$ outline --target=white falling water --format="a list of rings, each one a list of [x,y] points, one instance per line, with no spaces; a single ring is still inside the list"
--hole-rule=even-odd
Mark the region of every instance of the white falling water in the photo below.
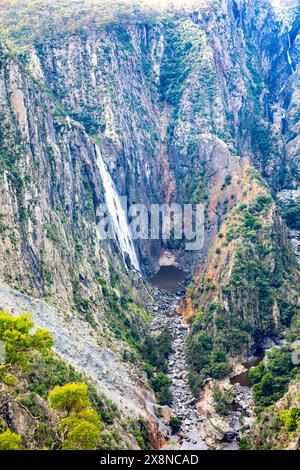
[[[97,164],[103,183],[105,200],[113,231],[122,253],[125,264],[126,266],[126,254],[127,252],[132,265],[136,271],[140,272],[140,268],[137,256],[135,250],[125,213],[115,186],[111,177],[103,160],[99,147],[95,145],[97,157]]]
[[[287,50],[287,55],[288,61],[291,67],[292,72],[294,73],[295,71],[290,53],[291,45],[291,41],[290,34],[288,34],[288,38],[289,46]]]

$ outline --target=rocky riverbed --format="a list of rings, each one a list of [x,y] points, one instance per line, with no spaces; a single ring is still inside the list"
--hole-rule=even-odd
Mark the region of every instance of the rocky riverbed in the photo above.
[[[168,375],[171,381],[171,389],[173,396],[172,410],[174,415],[182,419],[182,424],[180,432],[176,435],[172,436],[168,445],[168,449],[199,450],[208,448],[205,442],[200,436],[198,430],[198,425],[201,420],[197,412],[196,405],[197,401],[192,395],[187,382],[187,367],[185,351],[185,342],[188,331],[188,327],[182,323],[181,316],[176,312],[179,304],[180,295],[170,294],[156,289],[155,294],[155,299],[157,304],[156,311],[151,326],[152,333],[156,334],[167,327],[171,330],[173,337],[173,351],[169,357],[168,364]]]
[[[181,296],[185,290],[177,294],[173,294],[154,288],[154,305],[152,309],[153,319],[151,325],[152,334],[159,334],[166,326],[171,330],[173,337],[173,351],[168,358],[168,375],[171,381],[171,389],[173,396],[173,403],[171,408],[174,416],[182,418],[182,425],[179,433],[170,437],[166,448],[180,450],[205,450],[209,448],[217,448],[225,450],[239,450],[238,437],[242,428],[246,429],[251,427],[254,419],[252,393],[250,388],[238,384],[231,385],[230,380],[226,379],[219,383],[222,389],[231,389],[234,396],[235,408],[225,416],[221,416],[216,412],[213,394],[214,381],[208,381],[203,390],[198,400],[192,395],[187,381],[188,369],[185,351],[185,344],[188,333],[188,327],[182,323],[181,315],[177,311]]]

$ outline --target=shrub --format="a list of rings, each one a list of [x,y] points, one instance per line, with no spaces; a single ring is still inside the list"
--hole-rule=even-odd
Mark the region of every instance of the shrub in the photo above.
[[[234,396],[231,390],[230,389],[226,390],[225,388],[224,392],[218,385],[215,385],[213,389],[213,396],[215,403],[215,408],[218,413],[222,415],[226,415],[232,410],[234,401]]]
[[[170,391],[170,379],[162,372],[158,372],[155,376],[150,382],[153,389],[156,394],[157,398],[158,401],[160,405],[171,405],[172,403],[172,395]]]
[[[218,317],[216,320],[216,327],[221,330],[225,327],[226,323],[225,319],[221,317]]]
[[[44,228],[45,228],[47,238],[51,239],[54,242],[59,243],[61,240],[61,236],[59,231],[58,228],[53,225],[47,224],[46,224]]]
[[[296,230],[300,230],[300,198],[297,202],[287,209],[283,211],[282,215],[287,224],[290,229]]]
[[[0,340],[5,343],[6,358],[6,362],[14,365],[18,365],[24,367],[28,367],[28,359],[35,350],[44,353],[49,352],[53,344],[53,340],[49,332],[43,329],[38,329],[31,335],[30,330],[34,327],[34,323],[31,320],[30,316],[25,313],[15,317],[6,312],[0,312]]]
[[[296,430],[300,429],[300,408],[293,408],[288,410],[280,411],[278,415],[280,420],[283,424],[284,429],[290,432],[296,431]]]
[[[272,200],[271,196],[261,194],[257,196],[255,201],[249,208],[249,212],[253,214],[259,214],[267,207],[271,204]]]
[[[170,383],[169,383],[165,385],[164,385],[157,394],[156,393],[158,403],[163,406],[171,406],[173,402],[173,397],[170,388]]]
[[[21,438],[22,437],[17,434],[12,432],[8,429],[7,430],[0,434],[0,450],[21,450],[22,448]]]
[[[250,450],[251,448],[251,443],[249,438],[245,437],[241,437],[240,439],[239,446],[239,450]]]
[[[167,364],[166,360],[168,356],[172,350],[172,335],[170,330],[167,328],[162,331],[162,333],[156,337],[148,335],[145,339],[140,347],[140,351],[145,361],[154,367],[166,373],[167,369]]]
[[[177,433],[180,429],[181,428],[182,420],[180,418],[176,417],[171,417],[169,424],[169,425],[171,428],[173,433]]]
[[[143,450],[148,450],[151,446],[147,423],[142,419],[139,420],[139,421],[131,423],[132,427],[131,431],[140,447]]]
[[[88,395],[87,385],[82,383],[71,383],[63,386],[56,386],[49,394],[50,402],[53,409],[58,410],[65,412],[69,415],[71,411],[78,412],[89,406],[90,402]]]
[[[260,410],[273,404],[283,396],[287,391],[289,382],[293,378],[295,367],[291,359],[291,351],[285,348],[281,348],[270,352],[267,357],[267,361],[254,368],[251,368],[249,372],[249,377],[253,385],[253,394],[255,402]]]

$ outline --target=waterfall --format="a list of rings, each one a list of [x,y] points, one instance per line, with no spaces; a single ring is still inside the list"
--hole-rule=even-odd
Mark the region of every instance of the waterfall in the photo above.
[[[126,265],[126,254],[128,255],[132,265],[136,271],[140,272],[140,268],[132,238],[124,209],[122,205],[114,183],[103,160],[99,147],[95,145],[97,157],[97,164],[104,187],[104,193],[107,209],[110,219],[112,229],[116,240],[122,253],[125,265]]]
[[[292,59],[290,54],[291,46],[291,40],[290,33],[288,33],[288,43],[287,56],[289,64],[291,67],[292,73],[296,72],[295,71],[295,67],[294,69]]]

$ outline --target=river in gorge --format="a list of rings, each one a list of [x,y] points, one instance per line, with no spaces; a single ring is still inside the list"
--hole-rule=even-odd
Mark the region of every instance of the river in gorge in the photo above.
[[[253,356],[242,364],[246,369],[245,371],[240,374],[235,376],[230,379],[230,383],[233,385],[238,384],[245,387],[251,387],[251,383],[249,375],[249,372],[251,368],[256,366],[264,359],[265,355],[265,351],[263,350],[258,350]]]
[[[185,291],[184,282],[188,275],[188,273],[173,266],[162,266],[159,272],[149,281],[155,289],[154,294],[158,308],[151,325],[151,330],[153,334],[160,333],[166,326],[171,330],[173,337],[173,351],[169,357],[168,362],[168,375],[171,381],[171,389],[173,396],[173,400],[172,409],[174,414],[182,419],[182,425],[179,433],[171,437],[167,446],[168,450],[174,449],[181,450],[205,450],[208,448],[206,444],[200,437],[197,428],[197,424],[200,420],[196,407],[196,401],[189,388],[187,378],[187,372],[188,368],[186,360],[185,347],[185,343],[188,332],[188,327],[182,323],[181,315],[177,311],[182,294]]]
[[[166,445],[165,450],[208,450],[208,446],[204,440],[200,430],[203,426],[205,419],[198,414],[197,405],[198,400],[192,395],[188,383],[188,370],[187,359],[185,351],[185,345],[189,330],[188,326],[182,322],[181,314],[178,313],[178,308],[180,301],[184,294],[188,283],[189,273],[179,269],[174,266],[163,266],[150,281],[153,288],[153,293],[156,306],[151,324],[151,331],[153,335],[159,334],[163,329],[167,327],[171,330],[173,338],[172,346],[173,350],[168,359],[168,370],[167,374],[171,382],[171,390],[173,397],[172,409],[173,415],[181,418],[182,422],[181,428],[179,432],[171,436]],[[239,450],[238,442],[235,439],[231,441],[224,441],[220,448],[224,450]],[[249,390],[248,386],[241,386],[240,389]],[[249,368],[255,364],[250,363]]]

